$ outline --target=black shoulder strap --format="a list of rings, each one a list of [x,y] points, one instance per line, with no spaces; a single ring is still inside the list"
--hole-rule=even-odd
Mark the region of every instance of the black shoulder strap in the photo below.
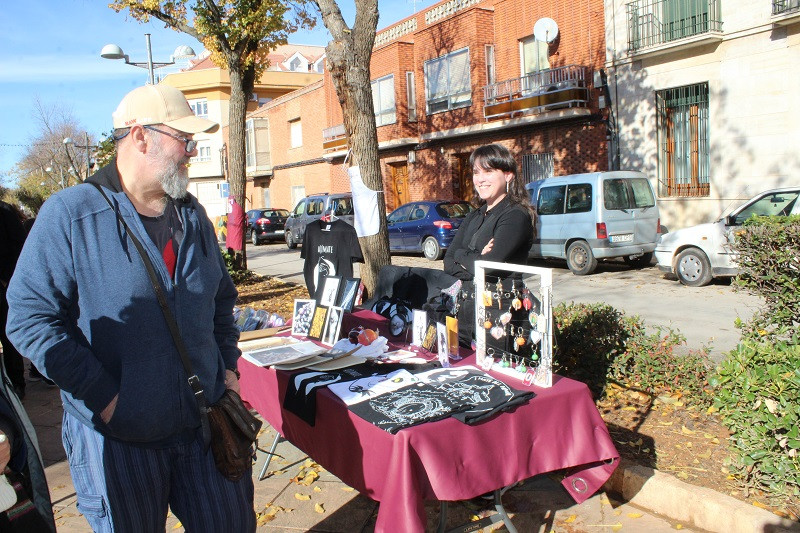
[[[188,382],[194,393],[200,414],[203,441],[206,448],[210,442],[210,429],[207,416],[208,404],[198,377],[193,371],[185,345],[179,331],[177,323],[170,309],[151,261],[139,240],[131,230],[119,212],[114,206],[99,184],[88,182],[97,189],[112,209],[139,253],[147,272],[180,357],[188,378]]]

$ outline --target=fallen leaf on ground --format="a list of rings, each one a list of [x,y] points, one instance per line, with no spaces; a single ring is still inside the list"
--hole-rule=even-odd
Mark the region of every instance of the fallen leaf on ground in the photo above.
[[[322,504],[318,503],[316,503],[314,507],[314,508],[317,513],[324,514],[325,512],[325,510]]]
[[[181,522],[177,522],[172,528],[173,530],[180,529],[182,526]]]
[[[571,515],[566,519],[563,521],[566,523],[571,523],[575,521],[577,517],[574,513],[573,515]]]
[[[682,426],[681,431],[684,435],[694,435],[695,433],[695,431],[689,429],[685,426]]]
[[[316,486],[312,489],[316,492],[320,492],[323,490],[318,486]]]
[[[299,493],[295,493],[295,498],[298,500],[310,500],[312,496]]]
[[[629,512],[631,513],[627,513],[627,516],[630,518],[640,518],[644,515],[641,513]]]

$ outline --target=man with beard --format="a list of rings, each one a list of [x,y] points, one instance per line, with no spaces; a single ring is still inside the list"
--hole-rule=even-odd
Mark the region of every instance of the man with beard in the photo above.
[[[188,531],[255,531],[252,476],[246,475],[234,483],[221,476],[202,438],[200,410],[143,261],[131,238],[136,236],[147,254],[209,404],[216,402],[227,388],[237,389],[238,334],[232,312],[237,293],[223,261],[210,220],[196,198],[187,193],[189,158],[197,154],[193,134],[216,131],[218,124],[195,116],[181,91],[165,85],[147,85],[128,93],[112,116],[117,157],[87,180],[92,182],[59,191],[44,204],[24,248],[9,287],[8,337],[43,373],[61,388],[64,411],[62,434],[80,509],[94,531],[164,532],[168,505]]]

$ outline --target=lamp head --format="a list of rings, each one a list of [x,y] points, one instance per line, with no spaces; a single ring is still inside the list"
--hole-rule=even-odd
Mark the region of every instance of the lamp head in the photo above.
[[[107,59],[122,59],[126,57],[126,56],[122,50],[118,45],[112,44],[107,44],[102,48],[100,56]]]
[[[178,59],[195,57],[196,54],[192,48],[186,45],[179,45],[175,50],[172,56],[172,60]]]
[[[67,145],[72,144],[74,144],[74,142],[71,137],[67,137],[63,139],[63,144]]]

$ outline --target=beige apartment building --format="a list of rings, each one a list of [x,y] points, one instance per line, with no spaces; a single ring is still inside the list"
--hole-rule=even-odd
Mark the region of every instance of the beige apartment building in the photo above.
[[[222,126],[215,133],[194,135],[198,141],[198,155],[191,160],[189,191],[196,196],[206,209],[210,218],[226,214],[227,182],[227,151],[230,90],[230,80],[227,70],[214,66],[207,53],[185,70],[167,75],[161,82],[176,87],[183,92],[196,115],[218,122]],[[304,45],[283,45],[270,54],[270,65],[255,85],[252,98],[248,105],[248,110],[254,110],[274,99],[320,80],[324,69],[324,47]],[[262,158],[269,158],[269,146],[262,145]]]
[[[800,184],[800,74],[800,0],[605,0],[607,99],[617,123],[611,153],[622,169],[641,170],[651,177],[657,188],[662,223],[672,230],[713,219],[764,189]]]

